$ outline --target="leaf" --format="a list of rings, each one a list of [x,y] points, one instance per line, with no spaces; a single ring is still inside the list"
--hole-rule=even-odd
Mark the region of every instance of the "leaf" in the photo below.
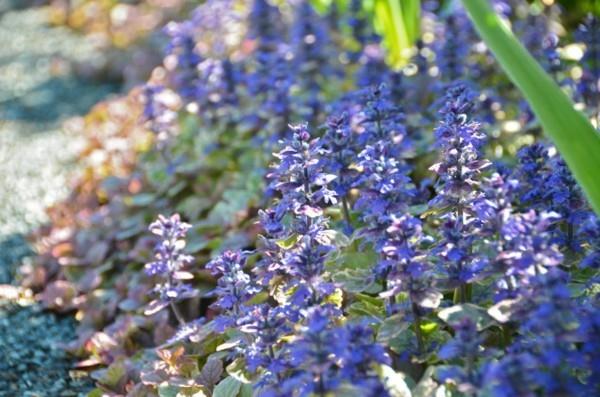
[[[102,397],[105,395],[104,391],[98,388],[95,388],[87,394],[87,397]]]
[[[242,341],[239,339],[235,339],[230,341],[229,341],[219,345],[218,347],[217,345],[216,351],[222,351],[231,349],[240,345]]]
[[[441,310],[438,314],[439,318],[448,324],[453,327],[457,325],[462,321],[467,318],[473,321],[476,326],[478,331],[480,331],[494,324],[493,318],[489,315],[487,310],[479,306],[469,303],[464,304],[457,305]]]
[[[445,386],[441,385],[441,386],[434,380],[433,376],[435,372],[435,366],[429,366],[425,371],[425,372],[418,383],[412,390],[412,397],[429,397],[446,396],[447,394]]]
[[[437,330],[438,328],[438,324],[432,321],[424,321],[420,326],[420,328],[424,335],[428,335]]]
[[[441,302],[443,296],[440,292],[433,289],[429,289],[420,293],[418,297],[418,304],[424,308],[433,309],[437,308]]]
[[[345,291],[352,293],[358,293],[363,292],[369,288],[372,284],[372,282],[368,282],[368,278],[370,274],[369,270],[363,269],[345,269],[340,271],[336,271],[332,276],[333,281],[337,284],[339,284],[343,287]]]
[[[214,388],[213,397],[236,397],[240,391],[242,383],[230,376],[221,381],[218,385]]]
[[[379,369],[379,375],[381,379],[389,393],[390,397],[412,397],[412,394],[407,384],[406,380],[406,375],[400,372],[397,372],[392,368],[386,365],[381,365]]]
[[[189,394],[183,395],[180,394],[176,397],[209,397],[203,390],[199,390],[190,395]]]
[[[85,257],[85,262],[92,265],[98,265],[102,263],[109,251],[110,247],[107,241],[97,241],[91,245],[87,251]]]
[[[332,0],[311,0],[311,4],[314,8],[319,14],[325,14],[327,10],[330,5]]]
[[[126,200],[126,204],[132,205],[135,206],[144,207],[148,206],[153,203],[156,199],[156,195],[149,193],[141,193],[143,194],[139,194],[132,196],[130,201]]]
[[[410,324],[404,317],[404,315],[399,313],[391,316],[385,319],[383,323],[379,329],[377,336],[377,341],[384,344],[388,344],[392,339],[399,336],[408,328]]]
[[[197,376],[196,381],[200,384],[204,386],[210,391],[212,392],[213,388],[219,381],[223,372],[223,364],[221,360],[213,358],[210,358],[203,367],[199,375]]]
[[[357,251],[346,252],[341,255],[337,261],[341,267],[345,268],[358,269],[371,269],[378,259],[378,255],[373,249],[369,249],[364,251],[356,252]]]
[[[369,316],[377,318],[383,318],[385,315],[385,311],[382,305],[375,305],[369,302],[362,301],[358,301],[351,304],[348,308],[348,314],[355,316]]]
[[[49,284],[40,295],[40,299],[43,303],[45,307],[53,309],[67,309],[71,306],[73,301],[77,294],[77,290],[73,284],[64,280],[58,280]]]
[[[240,189],[232,189],[224,191],[222,200],[217,203],[209,213],[207,221],[210,224],[225,225],[229,225],[235,222],[239,215],[247,210],[250,204],[255,198],[254,192]]]
[[[241,388],[239,397],[252,397],[253,395],[253,386],[250,384],[243,384]]]
[[[211,200],[205,197],[200,197],[193,195],[182,200],[175,208],[176,212],[184,214],[187,218],[192,219],[197,219],[202,212],[210,207],[212,203]]]
[[[118,389],[119,385],[123,383],[127,374],[127,370],[123,361],[115,361],[104,371],[103,371],[101,376],[97,379],[100,384],[107,386],[113,389]]]
[[[410,56],[413,45],[419,35],[420,27],[420,0],[374,0],[373,11],[375,28],[383,37],[384,44],[388,51],[388,61],[392,66],[397,68],[402,66],[406,63]]]
[[[148,305],[144,311],[144,315],[148,316],[152,315],[158,312],[168,306],[168,303],[163,301],[157,300],[152,300]]]
[[[140,377],[141,382],[145,385],[157,385],[162,383],[168,379],[169,375],[165,370],[161,369],[155,369],[157,370],[147,371],[149,372],[143,371]]]
[[[176,397],[179,391],[179,388],[166,383],[161,385],[158,388],[158,393],[159,397]]]
[[[492,318],[501,323],[505,323],[508,322],[518,307],[520,299],[507,299],[499,302],[488,309],[487,312]]]
[[[240,358],[236,358],[233,362],[226,367],[226,370],[229,375],[237,381],[243,384],[247,384],[251,383],[250,375],[246,368],[246,364],[244,360]]]
[[[291,249],[295,246],[299,239],[299,235],[293,234],[292,235],[284,239],[280,239],[275,241],[276,245],[285,250]]]
[[[342,306],[344,293],[342,289],[338,288],[336,288],[333,293],[329,295],[325,298],[324,303],[331,304],[338,308]]]
[[[371,250],[363,252],[347,252],[341,255],[335,261],[332,265],[331,271],[333,279],[336,283],[340,283],[346,291],[353,293],[363,292],[369,289],[373,284],[371,277],[373,264],[377,262],[377,254]]]
[[[398,336],[393,337],[387,344],[391,350],[398,354],[402,354],[407,351],[416,348],[416,336],[412,329],[409,328],[410,323],[406,322],[406,326],[401,327],[404,328],[398,333],[394,333]]]
[[[574,109],[574,104],[561,89],[519,42],[510,30],[508,26],[494,11],[488,0],[463,0],[464,5],[470,16],[478,32],[511,80],[524,95],[542,126],[545,133],[550,137],[584,191],[596,213],[600,215],[600,185],[596,171],[600,168],[600,134],[594,128],[584,114]]]

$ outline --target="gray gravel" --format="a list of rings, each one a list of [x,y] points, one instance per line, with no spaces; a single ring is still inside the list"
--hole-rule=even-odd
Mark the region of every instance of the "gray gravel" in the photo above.
[[[61,28],[48,27],[45,8],[6,11],[13,2],[0,0],[0,109],[0,284],[12,282],[16,267],[33,254],[25,240],[24,235],[47,220],[44,208],[66,196],[68,175],[73,171],[73,160],[81,141],[79,137],[70,135],[61,129],[62,123],[70,117],[84,114],[94,104],[116,90],[114,86],[82,80],[73,75],[73,64],[102,62],[102,55],[85,39]],[[42,310],[36,305],[23,305],[16,302],[0,301],[0,396],[82,396],[91,386],[89,379],[79,379],[71,370],[73,362],[59,346],[64,343],[73,339],[75,322],[71,317],[60,317]]]

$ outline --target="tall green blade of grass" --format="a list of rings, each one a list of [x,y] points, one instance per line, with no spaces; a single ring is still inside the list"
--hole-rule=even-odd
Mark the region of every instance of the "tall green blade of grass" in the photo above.
[[[384,43],[388,50],[390,64],[395,67],[403,66],[410,57],[410,52],[419,34],[420,28],[420,0],[375,0],[372,4],[376,28],[383,37]],[[364,1],[368,4],[372,1]]]
[[[600,133],[596,131],[584,114],[574,109],[574,104],[520,43],[507,26],[493,10],[488,0],[462,0],[479,34],[483,39],[513,83],[520,89],[540,122],[545,133],[551,138],[581,186],[596,213],[600,215]]]

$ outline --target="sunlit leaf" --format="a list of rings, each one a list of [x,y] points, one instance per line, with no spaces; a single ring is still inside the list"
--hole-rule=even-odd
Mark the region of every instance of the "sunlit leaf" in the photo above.
[[[382,35],[384,44],[388,51],[388,61],[394,67],[399,67],[405,64],[410,57],[411,51],[420,31],[420,0],[373,0],[373,11],[375,27],[378,32]]]
[[[397,372],[392,368],[386,365],[381,365],[379,374],[382,381],[389,393],[391,397],[411,397],[412,394],[406,382],[407,376],[401,372]]]
[[[230,376],[222,380],[214,389],[213,393],[213,397],[236,397],[240,391],[242,383]]]
[[[470,303],[463,304],[457,305],[441,310],[437,315],[445,322],[451,326],[457,325],[462,321],[469,318],[476,326],[478,330],[485,329],[494,323],[493,318],[488,313],[486,309]]]

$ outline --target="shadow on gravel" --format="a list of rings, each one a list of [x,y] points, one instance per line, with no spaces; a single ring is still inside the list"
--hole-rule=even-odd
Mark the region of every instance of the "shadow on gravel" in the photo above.
[[[11,234],[13,235],[6,236],[0,240],[0,284],[9,284],[13,281],[17,267],[21,262],[25,258],[33,255],[34,253],[29,246],[23,234]]]
[[[83,396],[94,387],[92,380],[84,374],[79,374],[73,370],[73,359],[67,355],[62,344],[76,339],[75,329],[76,323],[71,315],[60,315],[46,311],[36,304],[22,306],[14,302],[0,300],[0,397],[35,396],[54,397]],[[34,255],[23,234],[15,234],[4,237],[0,243],[0,284],[12,282],[19,265],[26,258]]]
[[[87,113],[90,108],[111,93],[117,92],[119,88],[117,85],[95,84],[69,76],[50,78],[22,95],[0,102],[0,114],[4,120],[35,122],[53,122],[68,117]]]
[[[76,65],[97,55],[83,38],[65,29],[49,27],[42,8],[23,9],[30,5],[47,3],[47,0],[0,0],[0,284],[17,284],[15,277],[19,265],[31,259],[35,255],[28,243],[24,233],[44,222],[43,210],[50,200],[60,199],[70,167],[70,159],[75,156],[69,143],[72,138],[61,130],[61,123],[70,117],[85,114],[96,103],[119,91],[119,85],[100,79],[96,80],[79,78],[74,71]],[[76,320],[70,315],[59,315],[43,310],[41,306],[26,299],[3,300],[0,296],[0,397],[52,397],[83,396],[93,388],[93,380],[72,369],[76,361],[64,351],[64,344],[76,339]]]

